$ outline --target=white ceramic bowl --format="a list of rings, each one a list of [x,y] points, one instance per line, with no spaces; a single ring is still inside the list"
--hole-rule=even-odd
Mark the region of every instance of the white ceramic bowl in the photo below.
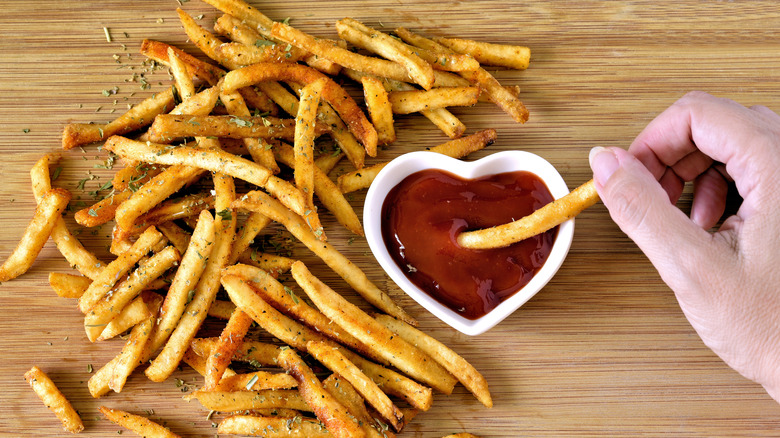
[[[364,208],[364,225],[366,237],[371,250],[381,266],[394,282],[418,303],[450,326],[467,335],[478,335],[492,328],[516,310],[542,289],[555,274],[563,262],[568,252],[573,238],[574,220],[570,220],[560,225],[557,236],[547,260],[531,281],[484,316],[474,320],[464,318],[436,300],[413,284],[399,268],[389,253],[382,236],[381,213],[384,201],[390,190],[408,176],[424,169],[438,169],[450,172],[462,178],[471,179],[494,174],[516,171],[528,171],[534,173],[545,182],[553,197],[557,199],[569,193],[566,183],[554,167],[544,159],[532,153],[521,151],[498,152],[476,161],[469,162],[447,157],[436,152],[410,152],[395,159],[382,169],[373,182],[366,196]]]

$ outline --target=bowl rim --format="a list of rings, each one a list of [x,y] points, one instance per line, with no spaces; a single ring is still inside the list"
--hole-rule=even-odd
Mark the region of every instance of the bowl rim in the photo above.
[[[374,256],[387,275],[395,282],[397,286],[424,308],[455,329],[467,335],[475,336],[483,333],[497,325],[529,300],[553,278],[565,259],[572,243],[574,230],[574,218],[561,224],[550,254],[542,267],[526,285],[485,315],[473,320],[462,317],[421,290],[408,279],[389,254],[381,233],[381,212],[387,193],[408,176],[424,169],[437,169],[450,172],[462,178],[472,179],[484,176],[512,171],[529,171],[540,177],[545,183],[555,200],[569,193],[568,187],[560,174],[551,163],[538,155],[526,151],[514,150],[496,152],[474,161],[465,161],[429,151],[419,151],[407,153],[392,160],[377,175],[369,188],[364,202],[363,219],[366,239]]]

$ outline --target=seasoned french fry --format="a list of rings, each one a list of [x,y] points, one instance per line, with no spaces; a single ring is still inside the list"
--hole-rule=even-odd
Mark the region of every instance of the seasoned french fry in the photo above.
[[[151,352],[155,351],[163,345],[175,328],[183,313],[191,294],[194,290],[205,268],[204,260],[208,260],[214,248],[215,233],[214,220],[210,212],[204,211],[200,213],[198,222],[170,286],[160,312],[160,319],[149,343]]]
[[[421,90],[395,91],[389,93],[388,98],[392,108],[393,113],[400,114],[408,114],[425,110],[430,110],[456,106],[470,106],[477,103],[480,93],[480,88],[471,86],[473,87],[440,87],[430,90],[425,91]]]
[[[179,252],[183,254],[186,250],[191,239],[191,234],[173,222],[163,222],[156,225],[158,229],[171,244],[179,250]]]
[[[238,231],[231,250],[231,254],[228,265],[234,265],[249,248],[259,233],[267,226],[271,223],[271,219],[266,216],[259,213],[252,212],[247,217],[243,225]]]
[[[249,373],[223,377],[213,390],[229,392],[231,391],[250,390],[255,391],[269,389],[288,389],[297,387],[297,381],[288,374],[284,373],[271,373],[263,371],[258,371]]]
[[[90,341],[95,342],[108,323],[116,317],[128,303],[132,301],[145,287],[179,261],[181,255],[173,246],[169,246],[151,257],[140,262],[139,267],[109,293],[105,295],[93,305],[89,309],[85,316],[84,327]]]
[[[280,365],[292,375],[298,382],[298,389],[302,396],[311,407],[319,420],[324,423],[327,429],[336,437],[353,438],[365,437],[365,433],[351,416],[344,406],[339,403],[330,393],[326,391],[313,371],[303,361],[293,349],[287,349],[280,352],[278,359]]]
[[[174,199],[170,199],[160,203],[155,207],[146,213],[137,218],[135,226],[145,228],[151,225],[157,225],[186,217],[197,216],[204,210],[211,209],[214,207],[214,196],[207,193],[197,193]]]
[[[434,41],[447,47],[458,53],[467,54],[471,56],[482,64],[507,67],[522,70],[527,69],[530,61],[530,48],[517,45],[500,44],[490,43],[458,38],[435,38]]]
[[[295,262],[291,271],[296,281],[320,310],[343,329],[364,343],[378,355],[409,376],[446,394],[451,393],[456,381],[452,375],[422,351],[396,336],[370,316],[341,296],[311,274],[302,262]]]
[[[132,327],[152,317],[152,313],[144,301],[144,294],[141,294],[131,302],[123,308],[121,312],[111,321],[105,327],[97,339],[99,341],[110,339],[125,332]]]
[[[239,347],[234,356],[235,361],[252,362],[263,366],[276,367],[276,359],[281,348],[272,344],[251,340],[245,340]],[[197,338],[192,340],[191,347],[197,353],[205,357],[213,349],[217,342],[217,338]]]
[[[172,74],[173,75],[176,87],[182,100],[186,101],[192,97],[195,93],[195,88],[192,77],[187,70],[186,64],[179,57],[174,49],[171,46],[168,50],[168,58]]]
[[[143,295],[145,301],[152,315],[133,328],[122,350],[117,357],[117,360],[112,369],[112,376],[108,383],[109,388],[118,393],[123,389],[127,379],[136,367],[141,364],[145,349],[147,343],[156,323],[157,315],[158,311],[163,300],[163,296],[150,292]]]
[[[322,382],[323,386],[337,401],[343,405],[352,416],[356,418],[367,437],[376,438],[391,438],[395,436],[390,430],[383,430],[381,434],[376,428],[377,424],[376,420],[369,414],[362,397],[348,381],[337,374],[333,373]]]
[[[108,420],[129,430],[134,432],[140,436],[145,437],[170,438],[177,438],[180,436],[173,433],[168,429],[152,421],[145,417],[133,414],[120,410],[108,408],[101,405],[98,409]]]
[[[299,108],[296,117],[294,148],[294,178],[296,186],[303,192],[306,200],[306,208],[303,218],[317,237],[321,240],[326,240],[316,207],[313,202],[314,190],[314,174],[315,170],[314,159],[314,143],[315,139],[314,130],[321,94],[327,82],[326,78],[320,78],[306,85],[301,91]]]
[[[388,144],[394,142],[396,138],[396,134],[393,124],[393,109],[388,97],[387,90],[379,78],[372,76],[363,76],[361,79],[364,97],[371,120],[377,131],[379,144]]]
[[[188,348],[182,357],[181,361],[187,364],[202,376],[206,376],[206,357],[198,355],[192,348]],[[237,373],[229,368],[225,370],[224,377],[232,377]]]
[[[45,192],[39,203],[33,216],[17,246],[0,267],[0,282],[10,280],[24,274],[32,265],[48,239],[57,222],[61,219],[60,215],[67,206],[71,198],[71,194],[66,189],[55,188]]]
[[[253,85],[263,81],[289,81],[303,84],[307,84],[324,77],[326,82],[322,94],[322,99],[328,102],[344,121],[355,136],[363,145],[370,156],[375,156],[377,143],[376,132],[374,128],[349,94],[334,81],[315,69],[299,64],[281,63],[259,63],[229,72],[224,78],[223,90],[228,93],[237,89]]]
[[[260,212],[281,223],[297,238],[354,288],[357,292],[373,305],[387,313],[415,325],[415,320],[411,317],[386,294],[370,281],[362,270],[355,265],[333,247],[318,240],[300,216],[296,215],[266,194],[258,191],[253,191],[240,198],[234,203],[234,207]]]
[[[62,136],[62,147],[66,150],[76,147],[97,142],[114,135],[121,135],[134,131],[150,124],[156,115],[169,111],[173,108],[174,97],[171,87],[164,91],[155,94],[151,97],[136,105],[121,116],[107,124],[69,124],[65,126]]]
[[[170,65],[168,57],[168,50],[172,48],[178,56],[180,60],[184,62],[191,75],[196,76],[213,86],[217,84],[219,80],[225,73],[222,69],[199,59],[179,49],[158,41],[145,39],[142,43],[140,53],[156,61],[166,65]],[[150,117],[149,123],[154,118]]]
[[[215,389],[233,358],[235,352],[243,341],[243,339],[247,332],[253,321],[246,313],[236,308],[229,319],[227,324],[220,335],[216,344],[207,359],[205,381],[204,389],[208,390]]]
[[[92,282],[92,280],[83,276],[63,273],[50,272],[49,277],[49,284],[58,296],[66,298],[80,298]]]
[[[316,165],[313,172],[314,193],[318,198],[325,208],[331,212],[340,224],[355,234],[362,236],[364,232],[359,218],[352,207],[336,184],[322,171]],[[295,167],[294,154],[290,146],[280,142],[274,149],[274,153],[278,160],[288,166]]]
[[[58,418],[62,423],[64,429],[69,432],[74,433],[80,433],[84,428],[83,424],[79,415],[68,400],[60,391],[49,377],[37,366],[33,366],[30,370],[25,373],[25,378],[30,385],[41,400]]]
[[[118,207],[134,193],[130,190],[126,189],[120,192],[117,192],[94,204],[76,212],[74,218],[79,225],[86,227],[96,227],[104,224],[114,219]]]
[[[239,257],[238,262],[260,268],[268,272],[273,276],[277,276],[282,273],[289,271],[295,260],[287,257],[255,251],[254,249],[248,249]]]
[[[346,18],[336,22],[336,28],[340,37],[355,45],[378,54],[403,66],[415,83],[427,90],[432,89],[434,82],[434,74],[432,66],[420,57],[406,45],[391,36],[368,27],[350,18]]]
[[[355,365],[342,354],[339,349],[327,344],[310,341],[307,346],[307,351],[318,361],[335,373],[337,373],[351,384],[363,397],[395,430],[399,431],[403,422],[403,414],[379,387]]]
[[[440,153],[455,158],[461,158],[471,153],[482,149],[492,144],[496,138],[496,131],[493,129],[486,129],[465,137],[452,140],[431,148],[430,151]],[[387,163],[385,162],[364,169],[343,174],[339,176],[337,183],[339,188],[343,193],[347,193],[358,190],[368,188],[376,176]]]
[[[313,412],[311,408],[297,390],[279,390],[237,391],[231,392],[198,390],[186,395],[187,400],[197,399],[204,408],[220,412],[232,412],[256,409],[276,408],[291,409],[307,412]]]
[[[223,60],[231,60],[230,64],[232,68],[254,64],[260,62],[295,62],[306,56],[305,52],[297,50],[294,53],[283,45],[274,44],[257,46],[253,45],[252,46],[234,42],[221,44],[215,47],[214,51],[217,58]]]
[[[71,265],[84,275],[92,279],[96,278],[103,266],[102,262],[92,253],[86,249],[70,231],[62,218],[58,217],[50,233],[51,237],[60,252]],[[41,201],[45,194],[52,188],[50,175],[49,166],[59,160],[59,154],[46,154],[34,165],[30,171],[34,195],[37,202]]]
[[[215,300],[210,307],[208,311],[208,316],[224,320],[228,320],[234,311],[236,310],[236,306],[232,302],[223,300]],[[193,339],[193,344],[195,341]]]
[[[592,179],[566,195],[538,209],[529,215],[509,223],[485,229],[464,232],[457,236],[458,244],[466,248],[477,249],[483,249],[505,247],[551,229],[572,218],[598,201],[599,197]]]
[[[453,375],[487,407],[492,407],[493,404],[486,379],[467,361],[442,343],[419,330],[401,321],[386,315],[377,315],[376,320],[408,342],[424,351]]]
[[[262,140],[257,138],[246,137],[242,139],[254,161],[262,165],[275,173],[279,173],[279,168],[273,157],[273,153]],[[230,114],[244,120],[252,116],[241,93],[235,92],[228,94],[221,94],[220,99]]]
[[[208,57],[229,69],[241,68],[241,64],[230,58],[224,57],[217,53],[217,49],[223,42],[209,31],[201,26],[188,14],[180,8],[177,8],[177,13],[185,32],[191,41]]]
[[[260,436],[268,438],[279,438],[283,437],[294,438],[321,437],[325,438],[333,436],[320,421],[305,417],[298,416],[291,418],[285,418],[249,415],[231,415],[220,422],[216,432],[220,434],[254,436]]]

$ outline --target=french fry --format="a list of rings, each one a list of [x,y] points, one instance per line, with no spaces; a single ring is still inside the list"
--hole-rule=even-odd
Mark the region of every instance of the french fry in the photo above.
[[[235,391],[231,392],[198,390],[186,395],[185,400],[197,399],[205,409],[221,412],[233,412],[247,410],[273,408],[292,409],[307,412],[313,412],[311,408],[296,389],[290,390]]]
[[[487,65],[500,66],[522,70],[527,69],[530,61],[530,48],[517,45],[500,44],[490,43],[458,38],[435,38],[434,41],[447,47],[460,54],[468,54],[481,63]]]
[[[251,325],[253,321],[245,312],[238,309],[233,312],[226,325],[219,337],[217,342],[207,359],[204,389],[208,390],[215,389],[233,358],[235,352],[243,341],[243,339]]]
[[[79,225],[86,227],[96,227],[104,224],[114,219],[118,207],[134,193],[128,189],[115,193],[100,201],[90,206],[83,208],[75,213],[74,218]]]
[[[201,356],[196,353],[193,348],[188,348],[182,357],[181,361],[185,363],[202,376],[206,376],[206,356]],[[224,377],[231,377],[237,373],[229,368],[225,370]]]
[[[45,192],[39,203],[33,216],[17,246],[0,267],[0,282],[10,280],[24,274],[32,265],[51,234],[58,220],[62,220],[60,215],[67,206],[72,196],[66,189],[55,188]]]
[[[51,237],[60,252],[71,265],[84,275],[92,279],[98,275],[103,266],[102,262],[92,253],[86,249],[70,231],[62,218],[58,217],[50,233]],[[30,172],[34,195],[38,203],[52,187],[50,175],[49,166],[59,160],[59,154],[46,154],[33,166]]]
[[[330,393],[326,391],[315,374],[293,349],[281,350],[278,359],[280,365],[298,381],[298,389],[302,396],[311,407],[318,418],[335,437],[356,438],[365,437],[365,433],[351,416],[344,406],[339,403]]]
[[[219,44],[214,51],[218,59],[225,60],[231,60],[230,64],[232,68],[254,64],[260,62],[296,62],[307,55],[298,49],[293,53],[283,45],[274,44],[257,46],[253,45],[252,46],[234,42]]]
[[[49,284],[58,296],[66,298],[79,298],[86,290],[92,282],[92,280],[83,276],[63,273],[50,272],[49,277]]]
[[[234,275],[240,277],[250,283],[263,300],[281,312],[293,317],[307,326],[312,328],[335,341],[341,343],[359,351],[367,350],[359,341],[333,323],[320,312],[309,305],[295,294],[293,290],[283,285],[266,272],[261,269],[246,265],[239,264],[226,268],[222,275]]]
[[[279,438],[283,437],[294,438],[321,437],[325,438],[333,436],[320,421],[306,417],[297,416],[292,418],[286,418],[246,415],[231,415],[220,422],[216,432],[220,434],[254,436],[260,436],[268,438]]]
[[[172,199],[159,203],[149,211],[136,219],[135,227],[144,229],[151,225],[157,225],[168,222],[187,217],[198,216],[203,210],[212,209],[214,206],[214,196],[207,193],[195,193],[180,198]]]
[[[325,208],[331,212],[340,224],[355,234],[362,236],[364,233],[360,220],[351,205],[344,196],[338,187],[318,166],[314,166],[312,173],[313,173],[314,194],[316,195]],[[295,167],[294,154],[290,146],[280,142],[274,147],[274,153],[279,161],[291,167]]]
[[[288,272],[295,260],[287,257],[271,254],[259,252],[253,249],[248,249],[241,255],[237,261],[241,263],[257,267],[268,272],[273,276],[277,276],[284,272]]]
[[[186,250],[191,239],[191,234],[173,222],[163,222],[156,225],[156,226],[166,239],[183,254]]]
[[[168,88],[164,91],[155,94],[151,97],[136,105],[121,116],[107,124],[69,124],[65,126],[62,136],[62,147],[66,150],[76,147],[97,142],[114,135],[121,135],[134,131],[150,124],[156,115],[170,111],[173,107],[174,98],[172,89]]]
[[[378,424],[376,420],[369,414],[362,397],[348,381],[337,374],[333,373],[322,382],[323,386],[337,401],[343,405],[352,416],[356,418],[367,437],[376,438],[390,438],[396,436],[389,430],[384,430],[380,433],[376,428]]]
[[[207,316],[207,311],[214,300],[219,289],[219,273],[224,267],[230,255],[230,249],[235,231],[236,219],[234,215],[221,214],[216,217],[214,225],[214,235],[212,252],[206,261],[198,282],[181,318],[160,353],[145,371],[146,376],[151,380],[157,382],[163,381],[172,374],[188,348],[191,341]],[[215,207],[218,211],[225,211],[230,212],[227,207],[235,195],[232,179],[219,174],[214,177],[215,190],[217,197]]]
[[[164,164],[179,164],[225,174],[251,183],[266,188],[295,211],[303,213],[305,204],[302,193],[293,186],[278,179],[271,178],[272,173],[269,169],[245,159],[219,150],[184,147],[170,149],[160,144],[139,142],[122,137],[114,136],[107,141],[104,148],[112,151],[118,155],[143,161]],[[274,185],[268,185],[269,180],[274,182]]]
[[[111,292],[105,295],[93,305],[89,309],[85,316],[84,327],[90,341],[95,342],[108,323],[116,317],[128,303],[138,296],[145,287],[179,261],[181,255],[173,246],[169,246],[151,257],[140,262],[139,267],[130,274],[127,279],[118,284]]]
[[[109,388],[118,393],[123,389],[127,379],[137,366],[141,364],[145,349],[147,343],[156,323],[157,316],[163,297],[154,293],[145,293],[143,297],[152,315],[148,318],[137,325],[133,328],[122,350],[117,357],[118,358],[112,369],[111,378],[108,383]]]
[[[351,384],[361,395],[397,432],[400,428],[403,423],[403,414],[379,387],[355,365],[346,358],[338,349],[328,344],[314,342],[310,341],[307,346],[307,351],[318,361],[335,373],[337,373]]]
[[[234,207],[241,208],[262,213],[285,226],[291,233],[320,258],[371,304],[389,314],[415,325],[415,320],[410,316],[387,295],[369,280],[363,271],[355,265],[332,246],[319,241],[300,216],[296,215],[266,194],[258,191],[253,191],[243,196],[234,203]]]
[[[204,260],[208,260],[211,256],[214,246],[215,235],[214,220],[210,212],[204,211],[200,213],[198,222],[167,293],[160,312],[160,319],[149,343],[151,352],[155,351],[162,346],[174,330],[184,311],[191,293],[197,284],[205,268]]]
[[[325,235],[313,200],[314,192],[314,174],[315,170],[314,159],[314,127],[317,117],[321,94],[326,84],[326,78],[320,78],[306,85],[301,91],[299,108],[296,117],[294,148],[294,178],[296,186],[303,192],[306,200],[306,208],[303,218],[317,237],[321,240],[327,240]]]
[[[267,226],[271,223],[271,219],[264,215],[252,212],[247,217],[241,228],[237,231],[235,240],[234,240],[228,265],[234,265],[249,248],[259,233]]]
[[[492,407],[493,403],[486,379],[467,361],[442,343],[421,331],[387,315],[377,315],[376,320],[408,342],[424,351],[453,375],[486,407]]]
[[[206,56],[231,70],[242,66],[240,64],[229,58],[221,56],[217,53],[217,49],[223,42],[209,31],[201,26],[188,14],[180,8],[176,10],[183,28],[189,38]]]
[[[239,361],[256,363],[263,366],[276,367],[276,359],[280,351],[280,347],[275,345],[253,340],[245,340],[239,347],[235,353],[234,360]],[[192,340],[191,347],[197,353],[205,357],[213,349],[217,342],[217,338],[197,338]]]
[[[195,87],[192,79],[192,75],[188,72],[186,65],[179,57],[174,49],[171,46],[168,50],[168,58],[172,75],[173,75],[176,88],[182,101],[186,101],[191,98],[195,93]]]
[[[275,173],[279,173],[279,168],[273,157],[273,153],[262,140],[257,138],[246,137],[242,139],[254,161],[262,165]],[[244,120],[252,116],[241,93],[235,92],[228,94],[221,94],[220,99],[230,114]]]
[[[551,229],[572,218],[597,202],[599,197],[592,179],[577,188],[570,193],[538,209],[531,214],[522,218],[506,224],[484,229],[464,232],[458,235],[457,240],[458,244],[466,248],[475,249],[483,249],[505,247]]]
[[[64,430],[73,433],[79,433],[85,428],[79,415],[65,396],[60,391],[51,379],[38,366],[33,366],[30,370],[25,373],[25,378],[30,385],[41,400],[58,418],[62,423]]]
[[[232,314],[236,310],[236,306],[232,302],[223,300],[215,300],[212,304],[208,310],[208,316],[224,320],[228,320]],[[193,339],[193,344],[195,341]]]
[[[141,294],[122,309],[122,311],[111,321],[105,327],[97,339],[99,341],[110,339],[123,333],[132,327],[148,319],[153,316],[149,308],[144,301],[144,294]]]
[[[471,86],[473,87],[439,87],[428,91],[420,90],[396,91],[389,93],[388,98],[392,108],[393,113],[400,114],[408,114],[425,110],[430,110],[456,106],[471,106],[477,103],[480,93],[480,88]]]
[[[177,438],[180,436],[173,433],[168,429],[142,416],[115,409],[108,408],[101,405],[98,409],[108,420],[133,432],[143,437],[170,438]]]
[[[431,148],[430,151],[440,153],[455,158],[461,158],[471,153],[482,149],[492,144],[496,138],[496,131],[493,129],[486,129],[465,137],[452,140]],[[376,176],[387,163],[385,162],[357,171],[350,172],[340,175],[337,182],[339,188],[343,193],[347,193],[358,190],[368,188]]]
[[[379,78],[372,76],[363,76],[361,79],[364,97],[371,120],[377,131],[379,144],[388,144],[394,142],[396,138],[396,134],[393,124],[393,109],[388,97],[387,90]]]
[[[340,37],[357,46],[378,54],[403,66],[406,70],[410,78],[424,89],[429,90],[434,86],[434,74],[432,66],[420,57],[406,45],[391,36],[368,27],[350,18],[346,18],[336,22],[336,28]]]
[[[229,392],[232,391],[249,390],[253,391],[271,389],[288,389],[297,387],[297,381],[288,374],[284,373],[271,373],[263,371],[257,371],[252,373],[242,374],[238,374],[231,376],[223,377],[213,390]]]
[[[294,127],[295,123],[293,119],[280,119],[270,116],[237,117],[232,115],[228,116],[194,116],[167,114],[162,114],[156,118],[149,131],[149,139],[154,142],[168,142],[178,138],[194,136],[201,137],[221,137],[241,139],[246,138],[279,138],[290,140],[294,138]],[[324,125],[318,123],[315,127],[315,134],[320,135],[328,131]]]
[[[346,331],[372,349],[376,355],[381,357],[409,376],[446,394],[451,393],[456,381],[454,377],[425,353],[398,337],[356,306],[345,299],[311,274],[302,262],[296,262],[293,266],[291,272],[296,281],[319,309],[323,313]]]
[[[327,101],[345,122],[350,130],[365,148],[368,156],[375,156],[377,143],[376,132],[374,128],[349,94],[334,81],[315,69],[303,65],[286,63],[259,63],[229,72],[224,78],[222,86],[224,91],[229,93],[237,89],[253,85],[263,81],[289,81],[303,84],[307,84],[324,77],[326,82],[321,96],[323,100]]]
[[[145,39],[142,43],[140,53],[155,61],[166,65],[170,65],[168,57],[168,50],[172,48],[182,62],[183,61],[192,76],[196,76],[213,86],[217,84],[219,80],[225,73],[225,71],[213,65],[203,61],[179,49],[158,41]]]

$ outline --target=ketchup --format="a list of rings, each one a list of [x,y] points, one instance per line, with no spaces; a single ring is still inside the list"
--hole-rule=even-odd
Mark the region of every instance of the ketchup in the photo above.
[[[553,197],[540,177],[525,171],[503,173],[472,180],[463,179],[449,172],[434,169],[417,172],[407,177],[389,192],[382,209],[382,231],[384,242],[397,265],[416,286],[463,317],[473,320],[483,316],[528,283],[548,258],[557,233],[557,228],[504,248],[485,250],[466,249],[457,244],[457,237],[460,232],[503,224],[525,216],[553,200]]]

